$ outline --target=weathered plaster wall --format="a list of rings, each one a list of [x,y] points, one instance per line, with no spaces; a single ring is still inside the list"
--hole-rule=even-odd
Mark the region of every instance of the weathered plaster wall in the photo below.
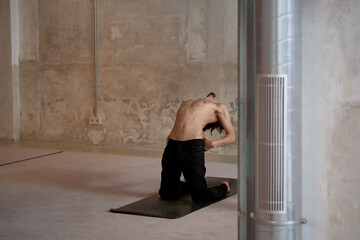
[[[12,69],[11,36],[10,5],[10,1],[6,0],[0,0],[0,27],[1,31],[0,38],[0,51],[1,55],[0,60],[0,108],[1,115],[0,122],[0,138],[13,139],[13,104],[12,81]]]
[[[308,224],[303,227],[304,239],[314,239],[318,240],[333,239],[359,239],[360,233],[360,192],[359,188],[360,180],[360,123],[360,50],[359,46],[360,36],[360,2],[356,0],[326,0],[316,1],[304,0],[303,5],[303,143],[303,214],[308,220]]]
[[[173,123],[176,110],[182,100],[188,98],[199,98],[210,91],[215,91],[229,108],[234,126],[236,125],[236,1],[224,0],[173,0],[99,1],[99,98],[100,115],[105,118],[103,129],[91,129],[87,121],[93,111],[93,55],[92,0],[63,1],[35,0],[19,0],[21,128],[22,139],[93,143],[109,145],[151,147],[160,148]],[[358,44],[360,37],[360,3],[356,0],[323,0],[317,1],[303,0],[303,57],[303,214],[309,221],[303,228],[304,239],[357,239],[360,234],[359,156],[360,108],[360,54]],[[0,92],[2,117],[0,121],[0,138],[13,138],[13,112],[10,13],[10,0],[0,0],[0,53]],[[235,145],[220,151],[235,154]]]
[[[21,32],[21,82],[22,112],[21,119],[22,139],[32,139],[49,141],[80,142],[107,145],[154,148],[162,148],[175,118],[176,111],[182,100],[203,97],[210,91],[216,92],[220,100],[228,106],[234,126],[236,128],[237,78],[237,15],[236,0],[148,0],[120,1],[116,0],[98,1],[99,75],[99,115],[104,118],[103,128],[92,128],[88,123],[89,118],[93,113],[94,104],[93,35],[93,0],[63,1],[34,0],[28,1],[20,0],[22,13],[20,21],[25,30]],[[217,152],[235,154],[237,145],[216,149]]]
[[[38,0],[18,0],[19,10],[19,33],[22,37],[18,39],[20,43],[19,50],[20,48],[19,55],[19,59],[22,61],[39,61],[39,37],[38,39],[39,33],[39,29]]]

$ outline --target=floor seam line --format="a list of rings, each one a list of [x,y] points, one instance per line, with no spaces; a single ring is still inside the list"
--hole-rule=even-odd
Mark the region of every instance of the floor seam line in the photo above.
[[[49,156],[61,153],[64,151],[58,151],[56,152],[55,152],[43,155],[33,157],[24,159],[11,162],[0,164],[0,167],[8,165],[22,162],[31,160],[40,158]]]

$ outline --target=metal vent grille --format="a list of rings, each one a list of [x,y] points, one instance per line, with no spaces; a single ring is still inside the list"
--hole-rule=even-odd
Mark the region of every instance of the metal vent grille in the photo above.
[[[257,76],[256,93],[256,124],[257,134],[256,143],[257,183],[257,206],[259,211],[270,213],[286,213],[285,189],[286,159],[286,137],[285,133],[286,127],[286,95],[287,75],[266,75],[262,74]]]

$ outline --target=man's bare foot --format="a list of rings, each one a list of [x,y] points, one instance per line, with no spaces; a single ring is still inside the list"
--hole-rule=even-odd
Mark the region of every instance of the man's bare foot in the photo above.
[[[228,181],[222,181],[221,184],[225,184],[227,187],[227,192],[230,192],[230,188],[229,183]]]

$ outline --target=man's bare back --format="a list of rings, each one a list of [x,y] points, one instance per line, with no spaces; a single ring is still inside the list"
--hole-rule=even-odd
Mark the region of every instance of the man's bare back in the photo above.
[[[183,102],[178,110],[174,126],[168,138],[175,140],[184,141],[194,139],[205,139],[205,150],[210,150],[211,148],[223,146],[233,143],[235,140],[235,135],[228,111],[225,105],[218,103],[217,98],[212,96],[209,96],[200,100],[188,100]],[[209,123],[214,123],[219,121],[226,133],[226,136],[220,139],[213,141],[203,136],[203,128]]]
[[[170,138],[174,140],[178,140],[183,141],[193,139],[203,139],[203,129],[206,124],[211,123],[217,121],[216,114],[218,107],[216,103],[205,100],[189,100],[183,102],[178,110],[176,120],[173,128],[170,134]]]

